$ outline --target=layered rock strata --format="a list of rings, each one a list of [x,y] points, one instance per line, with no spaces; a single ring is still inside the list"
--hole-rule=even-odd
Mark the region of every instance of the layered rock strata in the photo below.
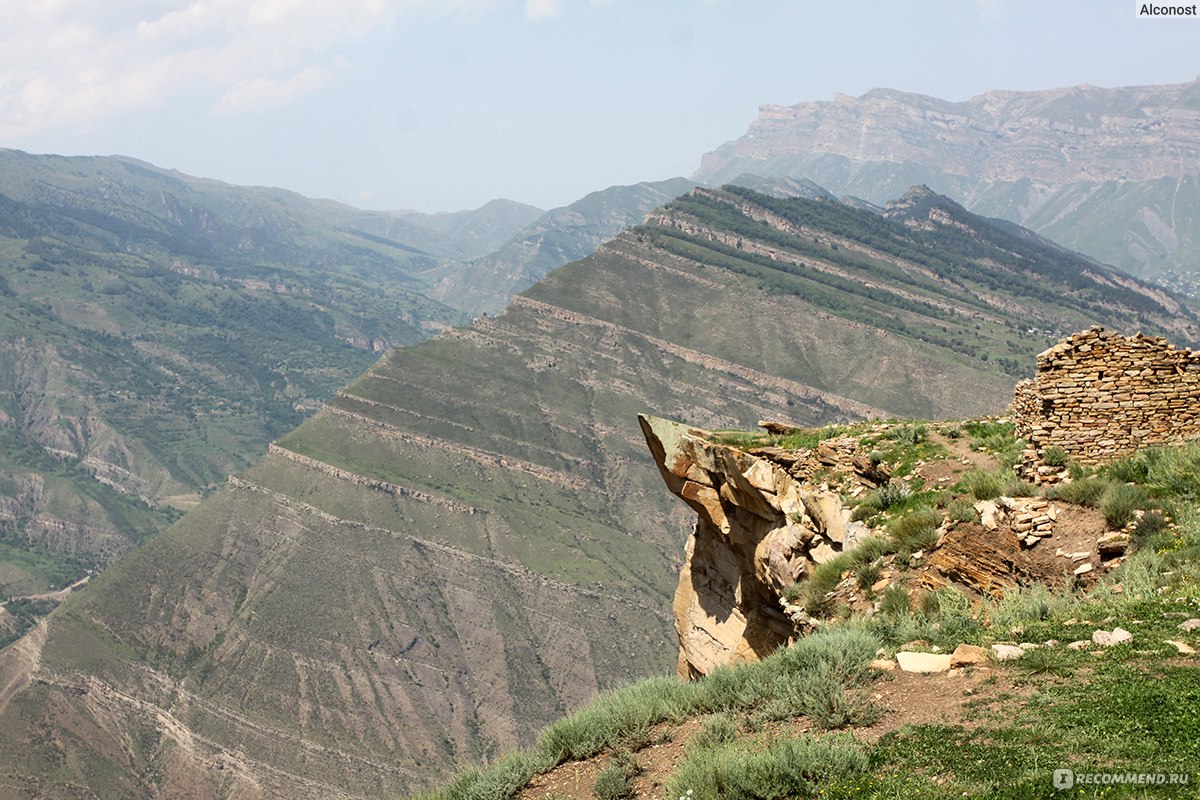
[[[698,513],[696,526],[686,546],[686,558],[674,597],[675,622],[680,642],[678,673],[682,678],[704,675],[723,664],[757,660],[787,642],[811,624],[795,606],[786,615],[779,599],[787,588],[804,579],[817,564],[824,563],[869,534],[870,528],[850,520],[851,511],[839,494],[795,477],[793,470],[806,468],[803,458],[792,462],[791,470],[769,458],[712,442],[709,432],[653,417],[639,416],[642,431],[668,488]]]

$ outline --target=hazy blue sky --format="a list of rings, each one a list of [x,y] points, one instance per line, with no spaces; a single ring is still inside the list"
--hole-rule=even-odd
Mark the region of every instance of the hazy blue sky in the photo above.
[[[502,195],[550,208],[607,185],[691,174],[703,152],[743,133],[762,103],[791,104],[886,86],[960,101],[991,88],[1040,89],[1084,83],[1107,86],[1191,81],[1200,69],[1200,20],[1135,20],[1133,0],[1047,3],[1006,0],[935,2],[811,2],[783,0],[24,0],[0,0],[0,146],[68,154],[125,154],[193,174],[239,183],[275,185],[371,208],[458,209]]]

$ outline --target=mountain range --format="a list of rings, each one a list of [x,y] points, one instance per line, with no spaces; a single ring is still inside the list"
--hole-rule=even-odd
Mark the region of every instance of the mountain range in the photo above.
[[[1046,91],[991,91],[960,103],[889,89],[875,89],[857,98],[839,94],[834,101],[762,106],[746,134],[705,155],[692,180],[713,184],[731,181],[744,173],[765,177],[807,178],[838,195],[850,194],[879,205],[915,184],[925,184],[981,214],[1011,220],[1103,262],[1192,294],[1200,288],[1200,80],[1176,85],[1105,88],[1085,85]]]
[[[668,604],[686,533],[686,514],[663,493],[637,428],[636,413],[650,410],[714,430],[749,426],[766,416],[805,426],[872,416],[937,416],[997,412],[1010,400],[1013,381],[1051,339],[1091,323],[1171,334],[1176,341],[1200,340],[1197,316],[1160,289],[1113,271],[1008,223],[995,224],[920,186],[882,208],[861,208],[826,199],[780,198],[732,187],[696,190],[520,294],[503,313],[388,354],[160,536],[110,567],[0,655],[0,788],[13,797],[67,797],[84,784],[103,797],[373,797],[394,795],[435,781],[452,765],[479,761],[518,741],[607,686],[670,668],[676,655]]]

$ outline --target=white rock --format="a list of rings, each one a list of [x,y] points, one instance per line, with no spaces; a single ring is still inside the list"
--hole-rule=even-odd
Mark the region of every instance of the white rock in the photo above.
[[[1186,643],[1174,640],[1167,640],[1167,644],[1173,645],[1181,655],[1192,655],[1196,653],[1196,650]]]
[[[1092,642],[1103,647],[1108,647],[1132,641],[1134,636],[1129,632],[1119,627],[1115,627],[1111,632],[1100,629],[1095,631],[1092,636]]]
[[[1084,650],[1091,646],[1092,642],[1089,640],[1078,640],[1072,642],[1067,645],[1068,649],[1079,651],[1080,650]]]
[[[991,647],[993,658],[997,661],[1006,661],[1019,659],[1025,654],[1025,650],[1015,645],[999,644],[993,644]]]
[[[1093,567],[1090,563],[1084,563],[1076,567],[1074,571],[1074,575],[1080,575],[1085,574],[1092,571]]]
[[[1200,629],[1200,618],[1193,618],[1187,620],[1179,625],[1179,629],[1185,632],[1192,632]]]
[[[906,672],[929,673],[945,672],[950,669],[951,654],[942,654],[911,652],[901,651],[896,654],[896,660],[901,670]]]

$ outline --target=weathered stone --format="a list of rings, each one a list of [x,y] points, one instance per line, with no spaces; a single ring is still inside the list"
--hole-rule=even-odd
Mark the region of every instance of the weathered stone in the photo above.
[[[1025,655],[1025,651],[1018,646],[1005,644],[993,644],[991,647],[992,657],[997,661],[1008,661],[1018,659]]]
[[[1092,642],[1103,647],[1109,647],[1133,641],[1133,635],[1129,632],[1117,626],[1113,631],[1095,630],[1092,636]]]
[[[873,669],[888,671],[892,671],[896,669],[897,664],[894,660],[879,658],[870,662],[869,667]]]
[[[906,672],[929,673],[945,672],[950,669],[952,656],[947,654],[940,654],[902,651],[896,654],[896,660],[901,670]]]
[[[1174,646],[1180,655],[1194,655],[1197,651],[1189,645],[1183,642],[1175,640],[1166,640],[1166,643]]]
[[[996,530],[999,525],[999,521],[1001,517],[1000,508],[997,503],[989,500],[982,500],[975,503],[974,508],[980,515],[980,520],[982,525],[990,530]]]
[[[1092,644],[1092,640],[1078,640],[1072,642],[1067,645],[1067,648],[1073,650],[1084,650],[1090,647]]]
[[[963,643],[958,645],[951,655],[950,666],[953,667],[975,666],[985,664],[989,661],[989,653],[987,649],[979,646]]]
[[[1179,629],[1185,632],[1192,632],[1200,629],[1200,618],[1191,618],[1180,624]]]

